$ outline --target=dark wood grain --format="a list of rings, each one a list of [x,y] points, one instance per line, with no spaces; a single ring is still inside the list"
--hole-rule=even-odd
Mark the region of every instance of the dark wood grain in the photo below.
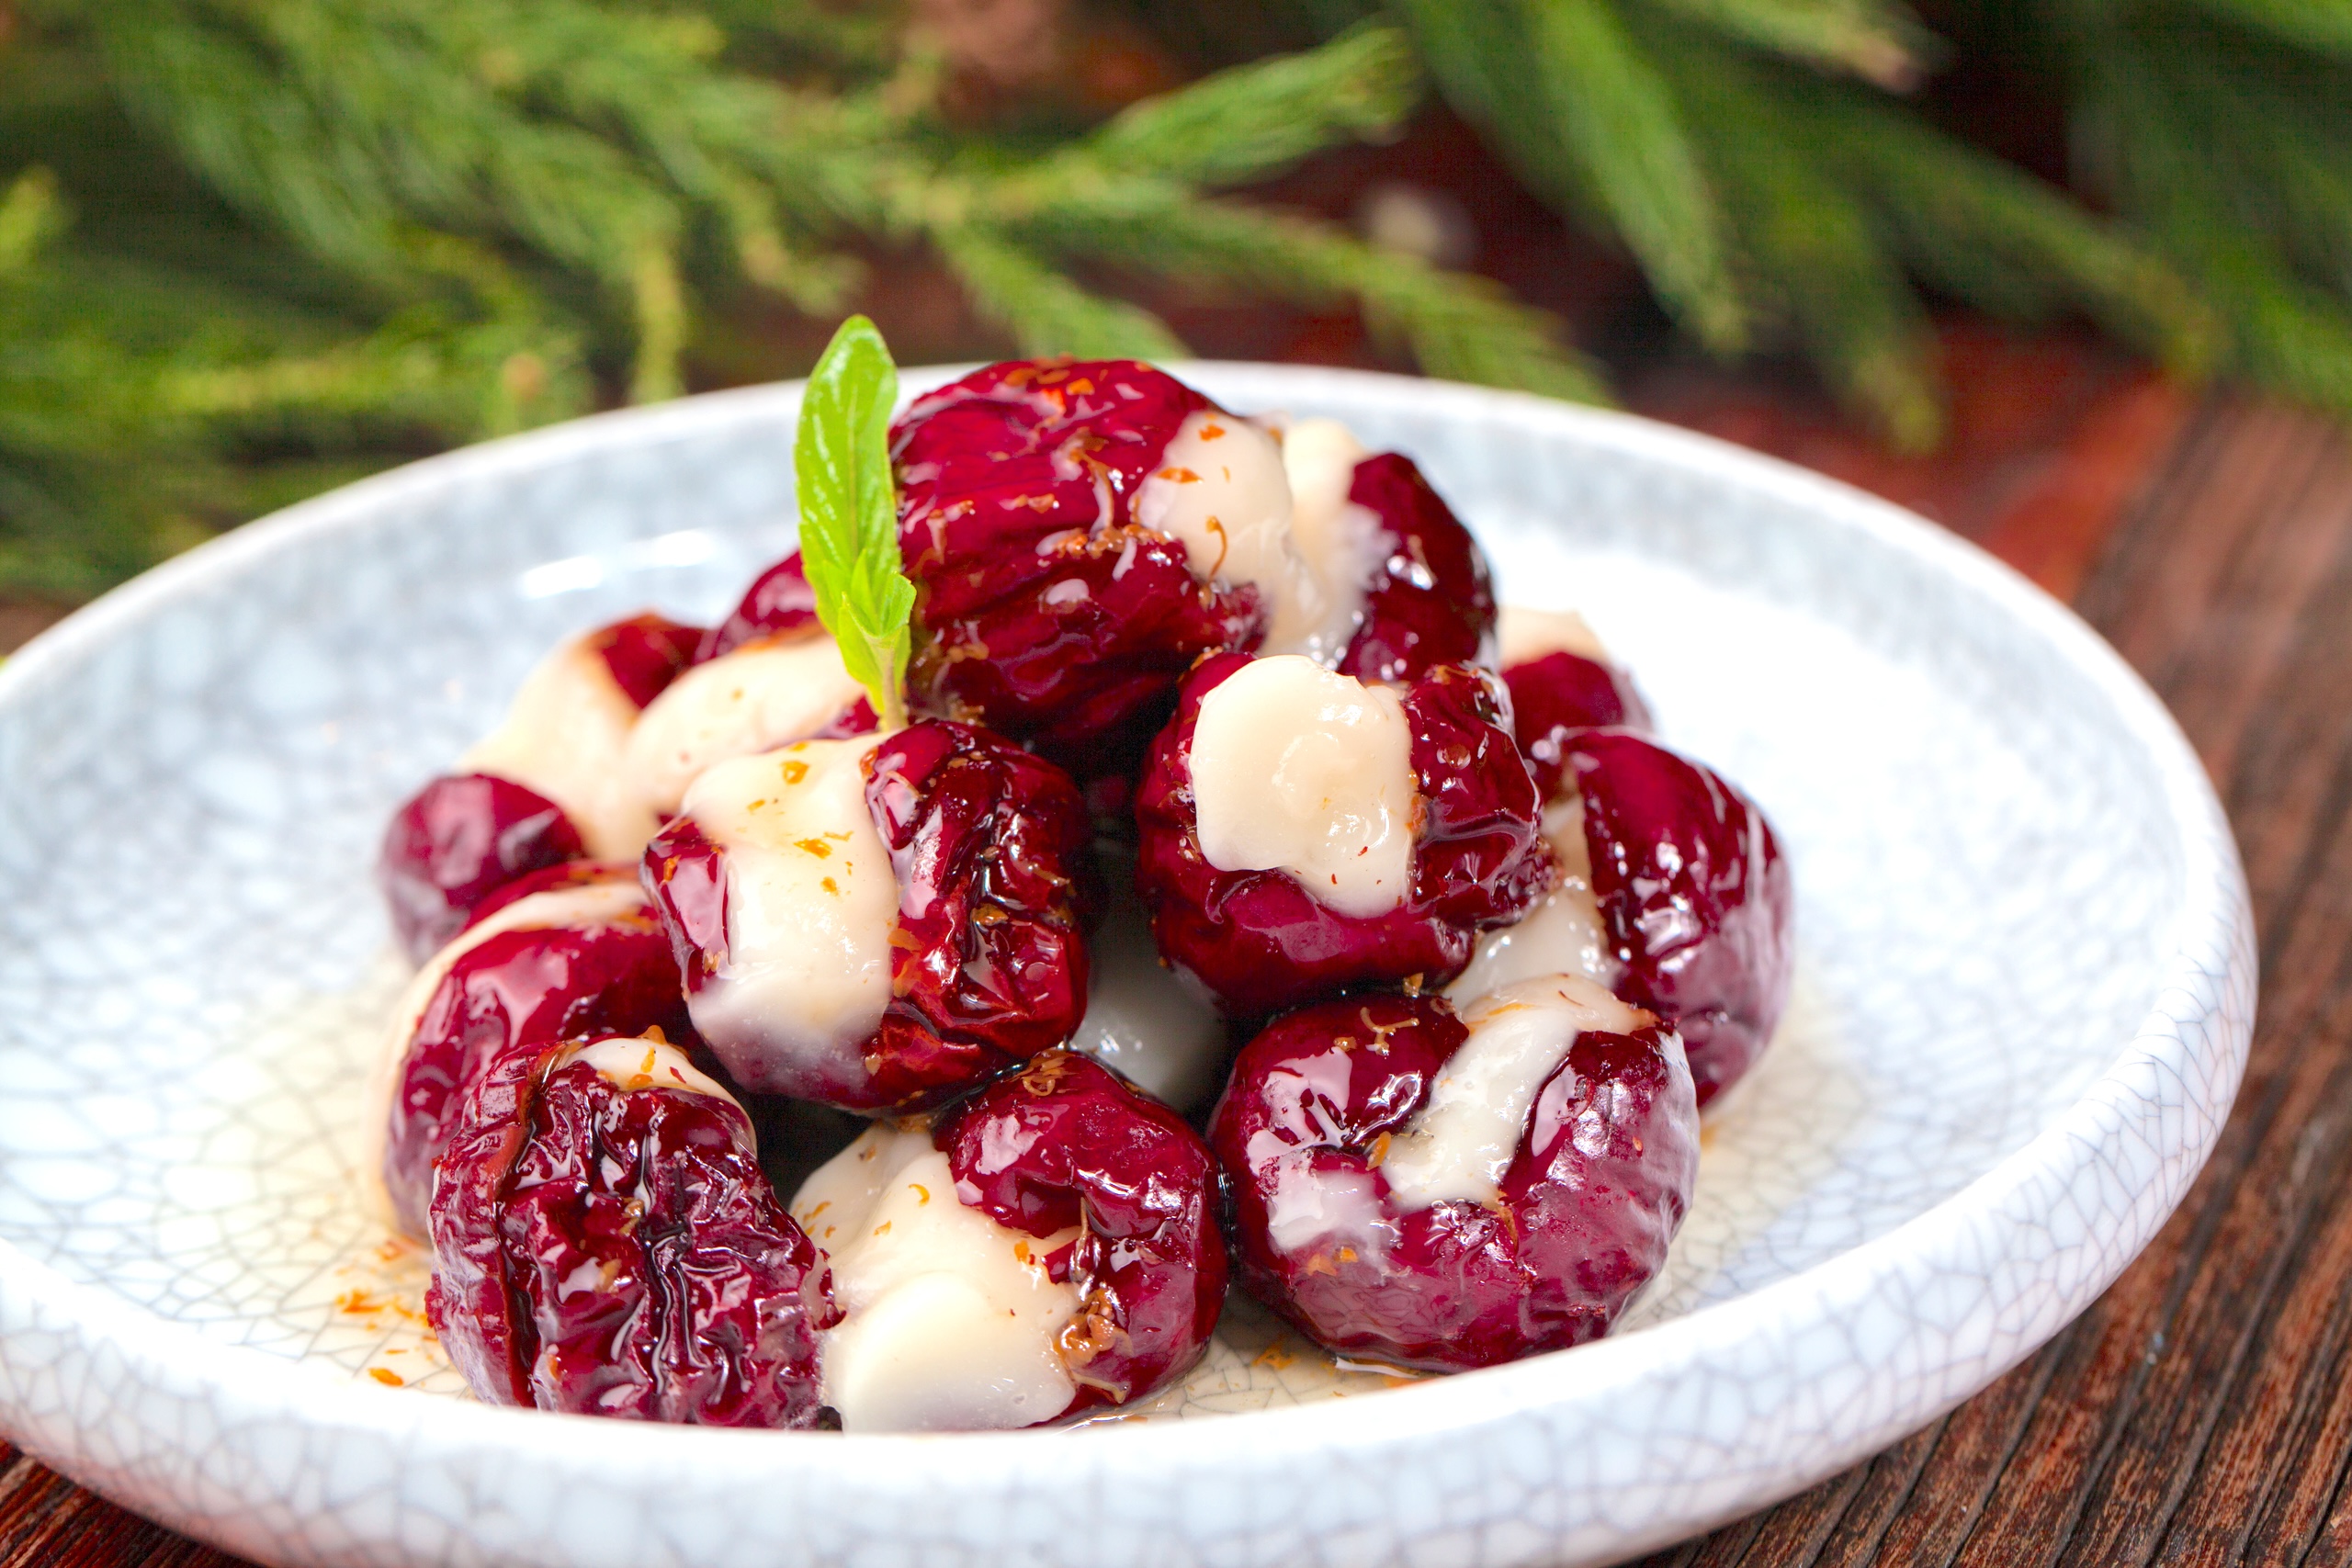
[[[1651,1561],[1777,1568],[1878,1562],[1911,1568],[2000,1564],[2341,1563],[2352,1560],[2352,1381],[2346,1378],[2352,1293],[2352,447],[2338,426],[2290,411],[2218,400],[2200,411],[2127,514],[2080,592],[2078,604],[2168,702],[2212,773],[2242,843],[2255,900],[2264,973],[2258,1029],[2236,1111],[2189,1198],[2135,1265],[2066,1332],[1983,1394],[1889,1452],[1759,1517]]]
[[[2147,378],[2120,374],[2080,391],[2080,412],[2033,459],[1986,459],[1973,485],[2002,487],[1997,504],[1956,491],[1944,517],[2075,602],[2169,703],[2211,772],[2237,831],[2255,898],[2264,972],[2259,1028],[2236,1111],[2190,1196],[2144,1254],[2089,1311],[2029,1360],[1943,1419],[1780,1506],[1650,1558],[1644,1568],[1808,1568],[2270,1563],[2352,1563],[2352,446],[2339,427],[2296,412],[2218,399],[2199,405]],[[223,1557],[128,1515],[9,1450],[0,1450],[0,1568],[234,1567]]]
[[[103,1563],[107,1568],[239,1568],[240,1562],[168,1531],[119,1508],[0,1443],[0,1563],[8,1568],[78,1568]]]

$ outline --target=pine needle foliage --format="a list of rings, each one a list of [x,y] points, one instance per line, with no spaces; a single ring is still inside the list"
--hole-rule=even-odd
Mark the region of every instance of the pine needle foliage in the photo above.
[[[2223,353],[2215,291],[2191,288],[2195,267],[2148,227],[2104,220],[2068,195],[1946,136],[1887,90],[1914,85],[1938,56],[1935,42],[1911,14],[1888,0],[1511,0],[1471,8],[1432,0],[1396,0],[1442,89],[1538,191],[1595,231],[1622,242],[1645,269],[1661,303],[1696,340],[1721,352],[1790,342],[1814,360],[1826,383],[1901,449],[1926,450],[1940,438],[1943,400],[1918,285],[1924,282],[2012,321],[2078,311],[2185,372],[2199,373]],[[1580,79],[1607,58],[1617,97]]]
[[[1931,27],[1896,0],[1100,0],[1219,70],[1097,124],[975,122],[954,112],[954,67],[912,6],[859,0],[0,0],[0,592],[79,597],[254,511],[406,456],[684,387],[686,350],[714,300],[749,288],[818,319],[850,308],[876,254],[929,254],[1005,338],[1028,351],[1175,355],[1178,333],[1103,281],[1150,277],[1362,312],[1379,343],[1430,373],[1597,401],[1607,387],[1552,320],[1486,281],[1366,244],[1341,225],[1267,206],[1248,189],[1330,146],[1392,136],[1433,87],[1548,204],[1640,264],[1660,305],[1692,340],[1720,356],[1794,350],[1897,447],[1931,447],[1943,424],[1929,296],[2030,323],[2076,315],[2186,375],[2220,369],[2352,415],[2352,0],[1933,0]],[[1981,51],[2041,77],[2066,103],[2074,168],[2062,189],[1939,129],[1920,85]]]
[[[1940,436],[1943,400],[1919,290],[1927,288],[2013,321],[2077,314],[2188,376],[2222,369],[2341,413],[2352,414],[2352,0],[1942,0],[1934,31],[1896,0],[1293,0],[1279,8],[1301,36],[1383,14],[1406,24],[1438,88],[1536,192],[1589,230],[1621,244],[1645,270],[1657,299],[1692,338],[1721,354],[1792,344],[1810,357],[1827,384],[1899,447],[1924,450]],[[1994,53],[2063,96],[2075,165],[2064,190],[1982,152],[1939,128],[1913,91],[1958,56]]]
[[[1226,194],[1336,143],[1393,135],[1421,96],[1420,66],[1401,29],[1363,25],[1306,51],[1251,62],[1141,104],[1096,129],[1019,137],[961,126],[944,109],[943,63],[922,36],[879,11],[779,0],[628,5],[582,0],[33,0],[0,61],[0,591],[82,596],[282,494],[417,451],[569,415],[613,395],[638,401],[674,395],[701,301],[745,285],[820,317],[845,308],[873,247],[926,247],[959,280],[975,308],[1027,351],[1176,356],[1186,349],[1164,321],[1082,284],[1072,267],[1156,254],[1138,229],[1158,225],[1229,285],[1287,299],[1358,301],[1386,337],[1434,372],[1593,397],[1600,389],[1550,321],[1474,277],[1438,270]]]

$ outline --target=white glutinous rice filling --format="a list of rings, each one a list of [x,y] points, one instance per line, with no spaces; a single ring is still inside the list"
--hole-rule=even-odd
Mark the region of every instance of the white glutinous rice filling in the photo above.
[[[833,1068],[877,1028],[890,998],[891,943],[899,897],[894,872],[865,797],[867,764],[882,736],[807,742],[715,764],[688,787],[681,810],[722,852],[726,877],[728,953],[716,972],[688,999],[691,1019],[734,1078],[754,1091]]]
[[[463,755],[458,772],[492,773],[524,785],[557,804],[578,829],[591,859],[626,861],[637,858],[659,824],[656,815],[639,796],[622,763],[639,709],[613,678],[604,658],[586,636],[566,642],[528,674],[499,728]]]
[[[1268,652],[1303,652],[1329,663],[1336,660],[1361,615],[1361,582],[1350,593],[1329,586],[1295,536],[1293,499],[1282,448],[1267,430],[1252,422],[1210,410],[1188,415],[1165,450],[1159,466],[1138,488],[1134,510],[1137,522],[1182,544],[1191,568],[1204,581],[1255,587],[1269,620],[1262,648]]]
[[[1397,1207],[1408,1212],[1452,1200],[1495,1203],[1543,1085],[1557,1070],[1580,1032],[1633,1032],[1650,1018],[1582,976],[1562,975],[1519,981],[1485,995],[1461,1013],[1469,1035],[1433,1079],[1427,1100],[1404,1131],[1392,1139],[1378,1168]]]
[[[1291,423],[1283,433],[1283,459],[1294,498],[1293,533],[1296,547],[1322,585],[1327,609],[1321,622],[1294,646],[1277,646],[1270,637],[1264,652],[1300,652],[1329,665],[1336,662],[1363,622],[1367,589],[1383,564],[1389,543],[1377,514],[1350,499],[1356,466],[1371,455],[1346,426],[1331,419],[1309,419]]]
[[[1294,529],[1303,536],[1326,531],[1348,504],[1356,467],[1372,454],[1341,422],[1324,417],[1288,422],[1282,429],[1282,461],[1294,500]]]
[[[1068,1044],[1115,1069],[1138,1087],[1182,1112],[1201,1108],[1221,1085],[1227,1043],[1222,1022],[1206,996],[1161,964],[1143,910],[1117,895],[1090,942],[1090,990],[1086,1013]]]
[[[1417,781],[1411,766],[1409,724],[1395,692],[1332,672],[1300,656],[1274,656],[1245,664],[1202,699],[1189,755],[1200,848],[1210,864],[1222,871],[1280,870],[1295,877],[1322,904],[1351,918],[1374,917],[1396,907],[1410,890]]]
[[[820,634],[795,640],[754,643],[688,670],[647,705],[629,736],[624,763],[639,801],[659,818],[673,815],[692,782],[715,762],[756,753],[809,737],[832,723],[857,703],[864,688],[847,673],[834,638]]]
[[[1603,664],[1611,661],[1604,646],[1581,615],[1572,611],[1551,611],[1505,604],[1498,612],[1498,668],[1507,669],[1564,650]]]
[[[793,1216],[829,1259],[834,1302],[845,1318],[823,1335],[820,1349],[822,1396],[850,1432],[1004,1429],[1024,1427],[1059,1415],[1077,1392],[1056,1341],[1081,1305],[1075,1285],[1050,1280],[1041,1260],[1077,1237],[1077,1229],[1041,1239],[1010,1229],[959,1201],[946,1156],[933,1147],[928,1130],[905,1130],[877,1124],[807,1179],[790,1205]]]
[[[1542,827],[1555,865],[1555,886],[1518,923],[1488,932],[1481,938],[1469,965],[1446,989],[1447,997],[1459,1010],[1487,993],[1518,981],[1555,974],[1578,975],[1611,989],[1622,976],[1623,966],[1613,952],[1592,886],[1589,848],[1584,835],[1582,797],[1572,791],[1546,804]]]
[[[738,1103],[725,1088],[695,1067],[684,1051],[670,1043],[648,1037],[612,1036],[567,1048],[559,1066],[585,1061],[615,1089],[626,1093],[655,1089],[675,1089]]]
[[[462,956],[496,936],[515,931],[591,927],[645,911],[647,896],[634,879],[614,879],[554,889],[516,899],[456,936],[429,956],[403,988],[393,1008],[368,1086],[363,1122],[361,1178],[370,1201],[387,1220],[393,1211],[383,1185],[383,1165],[392,1104],[407,1054],[433,996]]]

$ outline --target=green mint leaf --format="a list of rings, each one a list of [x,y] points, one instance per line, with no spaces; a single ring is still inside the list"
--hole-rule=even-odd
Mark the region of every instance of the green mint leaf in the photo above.
[[[906,723],[903,686],[911,648],[910,619],[916,591],[904,573],[899,547],[895,490],[888,449],[888,426],[898,392],[896,367],[886,344],[869,319],[856,314],[843,321],[808,379],[794,448],[803,564],[820,622],[836,640],[850,675],[865,687],[886,728]]]

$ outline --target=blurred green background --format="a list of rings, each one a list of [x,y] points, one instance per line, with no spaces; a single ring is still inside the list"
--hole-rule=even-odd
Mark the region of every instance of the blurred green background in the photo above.
[[[227,525],[393,462],[593,409],[799,373],[845,310],[873,312],[904,363],[1023,353],[1332,357],[1605,402],[1634,357],[1662,352],[1795,364],[1891,449],[1925,452],[1943,437],[1946,400],[1930,312],[1956,305],[2011,323],[2080,322],[2184,377],[2222,375],[2352,413],[2352,0],[1955,0],[1914,10],[1878,0],[0,0],[0,602],[70,604]]]

